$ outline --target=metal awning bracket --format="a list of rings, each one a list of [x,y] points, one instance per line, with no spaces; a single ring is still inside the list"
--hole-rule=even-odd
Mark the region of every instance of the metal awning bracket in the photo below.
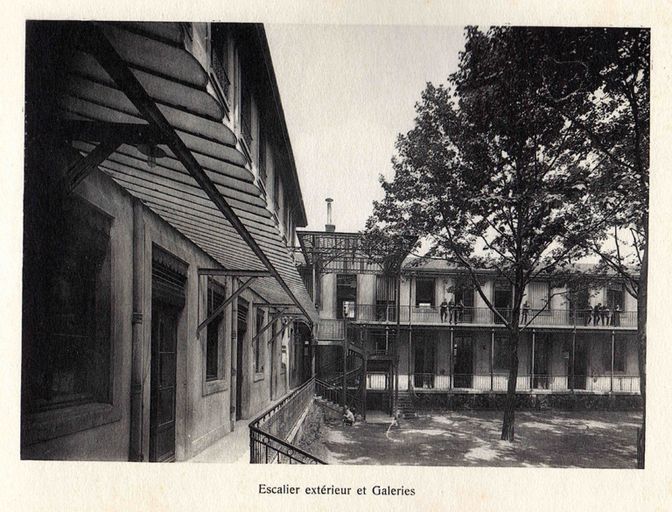
[[[263,326],[261,330],[259,330],[252,339],[253,344],[266,330],[267,330],[280,318],[285,315],[284,310],[280,310],[277,314],[273,315],[269,321]]]
[[[248,280],[243,283],[240,287],[233,291],[231,295],[225,299],[223,303],[218,306],[197,328],[197,335],[223,311],[226,306],[227,306],[241,294],[245,290],[250,287],[253,282],[256,278],[251,276]]]

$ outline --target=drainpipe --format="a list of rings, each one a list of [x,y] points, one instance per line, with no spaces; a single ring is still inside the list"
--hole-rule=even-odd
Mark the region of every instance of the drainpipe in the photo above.
[[[133,270],[132,279],[133,283],[132,302],[132,351],[131,374],[130,421],[129,460],[138,462],[144,460],[143,449],[143,337],[144,272],[144,265],[145,245],[143,207],[139,200],[133,199]]]

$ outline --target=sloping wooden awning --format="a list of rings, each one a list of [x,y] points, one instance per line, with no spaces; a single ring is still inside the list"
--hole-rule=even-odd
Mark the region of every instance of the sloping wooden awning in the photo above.
[[[237,148],[237,136],[223,124],[224,109],[207,91],[208,75],[197,60],[184,48],[182,30],[177,23],[87,23],[76,24],[79,32],[77,47],[67,74],[65,93],[58,99],[64,130],[68,131],[74,147],[85,157],[98,150],[102,157],[98,167],[167,222],[210,255],[226,269],[269,270],[272,277],[260,277],[252,288],[270,303],[294,303],[311,322],[317,322],[317,313],[262,192],[248,167],[246,158]],[[154,142],[168,155],[157,159],[154,166],[149,166],[147,156],[137,148],[144,139]]]

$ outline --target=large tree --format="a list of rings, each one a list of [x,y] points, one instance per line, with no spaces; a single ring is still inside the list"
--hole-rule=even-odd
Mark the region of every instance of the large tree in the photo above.
[[[456,261],[467,270],[478,294],[509,332],[509,376],[501,438],[513,441],[519,339],[526,327],[519,322],[525,287],[534,279],[566,268],[590,249],[584,242],[586,236],[599,241],[610,226],[610,213],[594,206],[590,192],[592,185],[603,176],[604,161],[592,141],[559,110],[557,101],[549,101],[547,76],[543,74],[544,51],[529,52],[530,46],[539,43],[538,33],[526,29],[498,28],[483,32],[475,28],[467,28],[465,49],[460,55],[458,71],[451,75],[446,86],[428,84],[416,109],[416,125],[410,132],[398,138],[393,181],[382,181],[386,197],[374,205],[374,220],[379,225],[408,233],[431,242],[430,254]],[[478,269],[494,270],[512,289],[511,309],[506,311],[497,310],[485,290]]]
[[[609,219],[612,229],[607,231],[611,243],[604,245],[605,233],[587,233],[577,230],[575,236],[601,258],[603,265],[622,277],[628,290],[638,301],[638,333],[640,388],[644,407],[638,447],[638,467],[644,467],[644,438],[646,418],[646,341],[648,264],[650,73],[650,29],[624,28],[620,29],[556,29],[552,30],[528,29],[535,42],[527,48],[539,53],[539,86],[534,100],[555,109],[569,124],[579,137],[583,137],[601,163],[597,175],[590,185],[591,205]]]

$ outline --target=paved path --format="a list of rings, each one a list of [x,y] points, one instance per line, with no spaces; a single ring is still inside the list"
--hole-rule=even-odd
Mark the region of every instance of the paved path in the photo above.
[[[249,430],[248,426],[251,420],[248,419],[235,422],[234,430],[187,462],[213,462],[243,464],[249,464],[250,453],[249,436]]]

